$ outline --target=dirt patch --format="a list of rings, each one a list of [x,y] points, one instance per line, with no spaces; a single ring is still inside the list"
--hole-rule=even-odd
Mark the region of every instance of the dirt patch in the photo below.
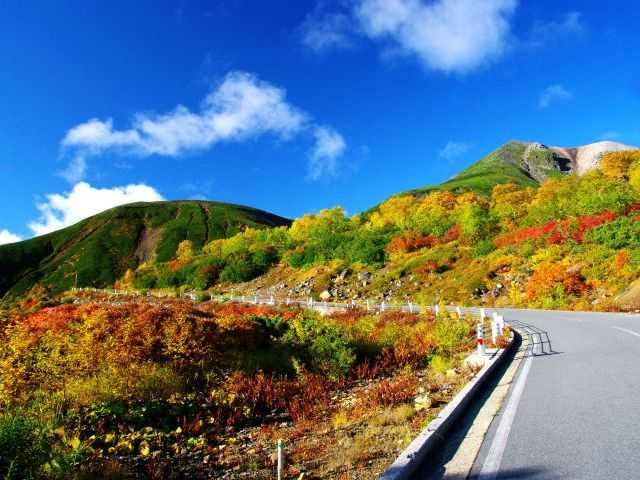
[[[141,233],[137,248],[134,254],[136,259],[140,262],[144,262],[150,259],[161,236],[162,232],[162,228],[150,228],[144,227]]]
[[[615,298],[615,305],[624,310],[634,310],[640,308],[640,280],[636,280],[629,285],[622,293]]]

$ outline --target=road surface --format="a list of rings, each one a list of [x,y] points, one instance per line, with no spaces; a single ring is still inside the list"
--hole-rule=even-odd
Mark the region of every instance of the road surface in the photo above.
[[[533,334],[534,346],[523,358],[499,412],[494,418],[473,465],[470,478],[483,480],[508,479],[544,480],[551,479],[579,479],[640,480],[640,316],[634,315],[518,310],[500,310],[506,320]],[[462,478],[444,475],[449,480]],[[425,474],[416,478],[431,478]]]

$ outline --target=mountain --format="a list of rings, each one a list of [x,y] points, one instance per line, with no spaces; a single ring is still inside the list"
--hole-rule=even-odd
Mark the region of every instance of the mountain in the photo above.
[[[197,249],[211,240],[228,237],[247,227],[260,228],[289,225],[289,220],[267,212],[247,207],[222,203],[198,201],[176,201],[170,202],[138,203],[117,207],[84,220],[72,226],[43,236],[12,244],[0,246],[0,297],[11,298],[25,293],[38,284],[53,293],[63,291],[75,285],[103,287],[112,285],[128,268],[134,268],[152,257],[161,262],[174,258],[179,242],[185,239],[191,240]]]
[[[524,186],[534,186],[552,176],[567,174],[582,175],[598,167],[600,159],[604,153],[614,151],[636,149],[636,147],[610,141],[604,141],[576,147],[567,147],[549,146],[536,142],[510,141],[450,179],[437,186],[430,186],[413,190],[408,193],[423,194],[435,190],[464,191],[468,190],[483,194],[490,194],[492,188],[497,184],[511,182]]]

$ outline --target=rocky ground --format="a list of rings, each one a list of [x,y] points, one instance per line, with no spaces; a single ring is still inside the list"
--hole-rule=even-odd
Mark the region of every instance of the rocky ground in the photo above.
[[[143,479],[167,478],[172,479],[184,478],[237,480],[242,479],[273,479],[275,474],[276,448],[278,438],[283,440],[286,461],[285,478],[298,479],[371,479],[381,474],[410,441],[424,428],[475,373],[475,369],[461,367],[442,374],[433,374],[423,370],[412,372],[413,381],[405,386],[414,392],[411,399],[372,406],[369,400],[375,390],[379,390],[383,382],[396,382],[398,378],[357,381],[350,389],[336,393],[332,399],[332,405],[318,418],[295,423],[285,416],[275,411],[259,425],[228,428],[207,445],[193,449],[184,448],[170,458],[158,455],[123,455],[112,458],[104,466],[123,473],[126,478]]]

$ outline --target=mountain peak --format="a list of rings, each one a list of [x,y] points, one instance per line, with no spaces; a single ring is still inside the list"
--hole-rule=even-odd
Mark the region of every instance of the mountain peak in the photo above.
[[[634,150],[639,147],[628,145],[618,142],[605,140],[575,147],[550,147],[556,156],[568,160],[572,166],[571,171],[578,175],[582,175],[598,167],[601,159],[604,154],[612,151],[629,150]]]
[[[580,146],[569,147],[557,146],[548,146],[541,142],[533,141],[511,140],[453,177],[439,185],[416,189],[408,193],[421,194],[440,189],[452,191],[473,191],[477,193],[488,195],[496,184],[511,182],[525,186],[534,186],[551,177],[568,174],[583,175],[598,167],[603,154],[614,151],[637,149],[637,147],[613,141],[600,141]]]

